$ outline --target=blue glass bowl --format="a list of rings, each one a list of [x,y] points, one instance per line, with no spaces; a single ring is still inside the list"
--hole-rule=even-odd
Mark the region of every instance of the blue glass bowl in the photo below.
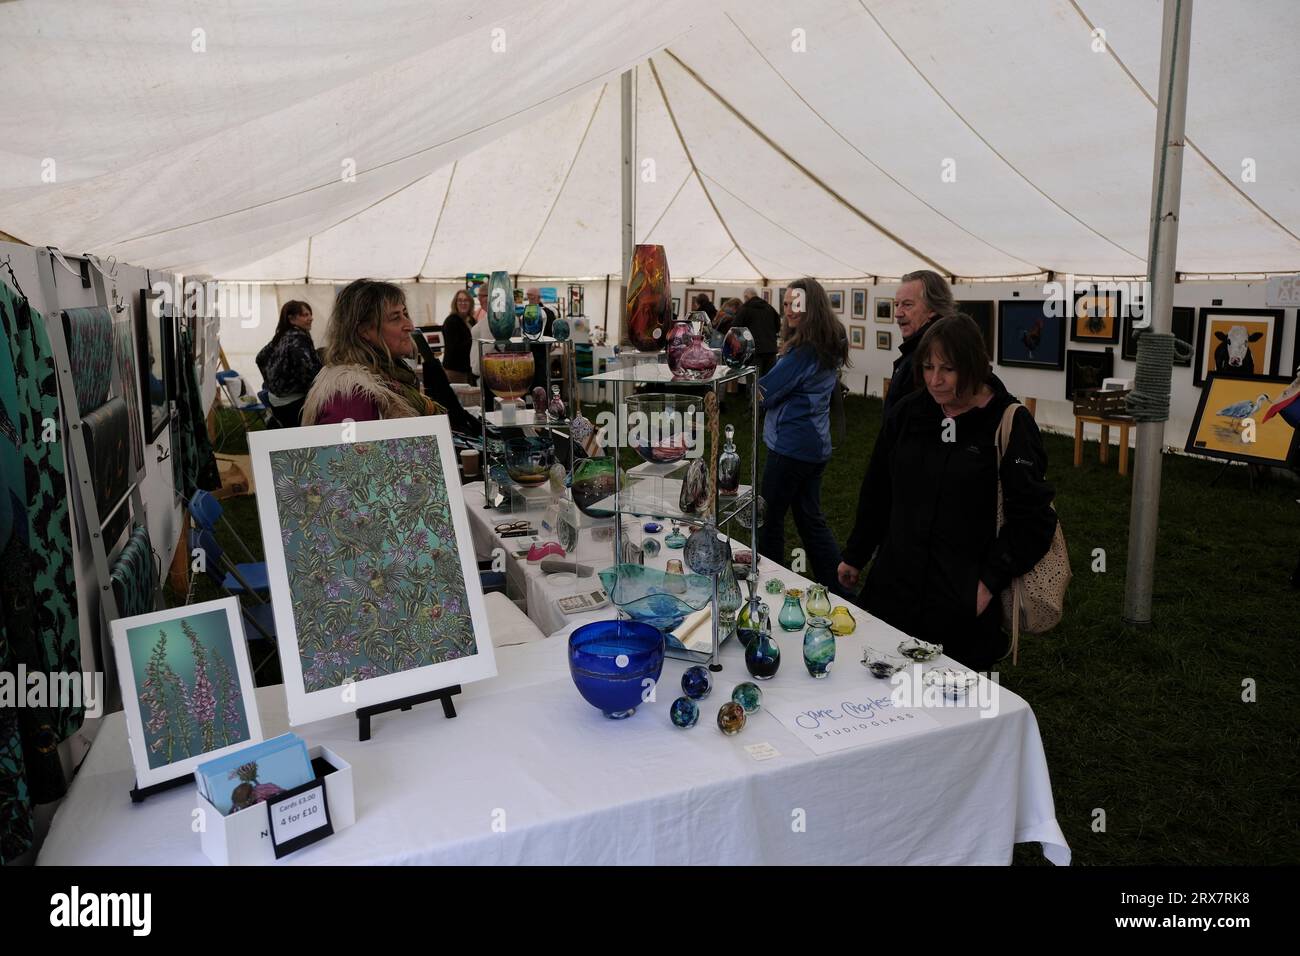
[[[666,634],[680,625],[687,615],[708,605],[712,598],[712,578],[693,573],[669,575],[665,570],[642,565],[624,563],[599,571],[599,577],[613,604],[627,617],[634,621],[647,624]],[[669,636],[670,646],[681,647],[680,643]]]
[[[664,661],[664,639],[660,631],[646,624],[634,621],[607,620],[589,623],[574,630],[569,639],[569,663],[571,675],[580,694],[609,718],[620,719],[630,716],[646,695],[646,689],[658,681]]]

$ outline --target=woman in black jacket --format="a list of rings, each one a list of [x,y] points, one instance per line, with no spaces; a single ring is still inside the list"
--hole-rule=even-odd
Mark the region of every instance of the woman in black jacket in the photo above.
[[[472,344],[472,329],[475,304],[468,291],[461,288],[454,295],[450,314],[444,320],[441,327],[443,344],[442,366],[451,382],[471,383],[470,351]]]
[[[278,428],[298,428],[306,395],[322,365],[310,333],[313,317],[311,306],[304,301],[292,300],[284,303],[273,339],[256,355],[256,362],[263,376],[265,388],[269,396],[273,422]]]
[[[856,523],[843,554],[838,576],[846,589],[857,586],[861,569],[876,552],[859,603],[872,614],[912,636],[945,645],[945,652],[972,669],[985,670],[1005,655],[1009,641],[1001,629],[1000,592],[1047,554],[1056,526],[1052,488],[1045,478],[1047,460],[1039,432],[1026,408],[1016,410],[1005,453],[999,458],[996,436],[1005,411],[1015,400],[993,373],[979,328],[964,314],[931,322],[914,356],[918,390],[898,402],[884,421],[861,489]],[[999,473],[1004,497],[1005,524],[1000,533],[995,525]]]

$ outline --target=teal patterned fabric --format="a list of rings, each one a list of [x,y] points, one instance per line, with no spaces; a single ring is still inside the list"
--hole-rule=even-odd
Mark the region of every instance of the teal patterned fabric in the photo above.
[[[144,470],[143,443],[143,431],[145,424],[142,416],[138,389],[139,385],[137,366],[135,326],[129,309],[113,320],[114,349],[121,387],[120,397],[124,399],[129,413],[130,443],[134,472],[138,474]]]
[[[103,307],[64,310],[63,317],[72,374],[81,416],[98,408],[107,400],[110,388],[114,356],[112,321],[108,309]]]
[[[44,318],[31,310],[27,302],[0,282],[0,474],[0,569],[0,670],[15,672],[20,663],[29,671],[49,674],[81,672],[80,637],[76,621],[76,593],[62,441],[43,441],[46,422],[52,423],[57,437],[61,418],[55,369]],[[31,805],[59,799],[67,790],[57,752],[58,744],[80,728],[84,715],[81,706],[0,708],[0,864],[29,850],[32,840]]]
[[[214,491],[222,486],[202,407],[201,395],[195,375],[195,358],[191,335],[189,329],[181,328],[177,331],[178,417],[172,432],[172,452],[175,492],[186,501],[191,499],[196,489]]]
[[[270,460],[305,689],[308,693],[474,655],[477,650],[437,441],[432,435],[351,444],[273,451]]]
[[[83,428],[87,453],[90,461],[91,479],[98,506],[101,525],[107,522],[112,508],[120,501],[130,487],[131,473],[129,410],[123,398],[114,398],[83,417]],[[108,547],[116,541],[108,541]]]
[[[154,557],[147,528],[141,526],[134,529],[124,547],[115,560],[110,571],[119,618],[134,616],[154,610],[154,597],[157,584],[155,574]]]

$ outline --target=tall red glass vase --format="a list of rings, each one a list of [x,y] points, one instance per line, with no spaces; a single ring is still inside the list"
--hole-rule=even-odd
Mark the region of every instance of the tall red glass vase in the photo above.
[[[671,301],[670,277],[665,248],[660,245],[641,244],[635,247],[632,259],[627,301],[627,337],[639,351],[651,352],[663,349],[673,319]]]

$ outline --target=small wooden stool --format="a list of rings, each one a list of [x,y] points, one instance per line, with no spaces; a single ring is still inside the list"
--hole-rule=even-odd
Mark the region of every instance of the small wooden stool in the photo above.
[[[1130,416],[1102,416],[1083,414],[1076,411],[1075,422],[1074,466],[1079,467],[1082,463],[1082,447],[1085,424],[1098,424],[1101,429],[1101,437],[1099,458],[1103,465],[1108,464],[1109,444],[1109,435],[1111,426],[1117,426],[1120,430],[1119,457],[1119,475],[1127,475],[1129,447],[1129,430],[1134,421]]]

